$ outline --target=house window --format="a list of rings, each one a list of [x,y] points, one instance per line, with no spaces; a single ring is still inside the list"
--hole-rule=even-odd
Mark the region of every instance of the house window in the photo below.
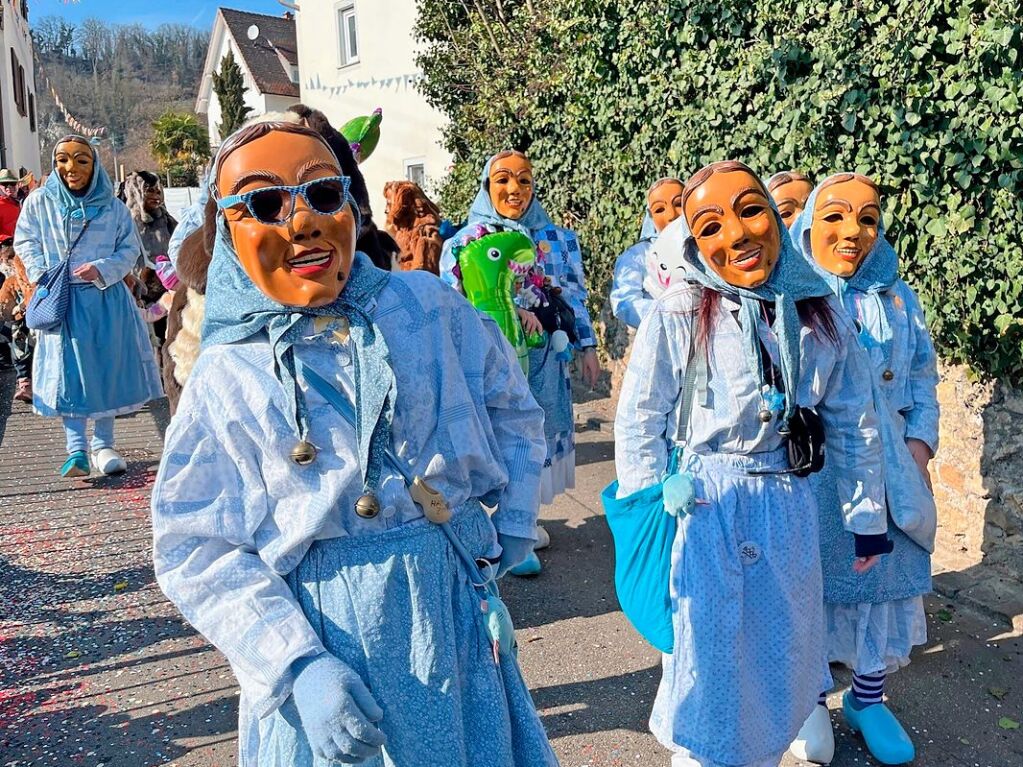
[[[339,41],[340,67],[348,66],[359,62],[359,50],[357,30],[355,5],[350,1],[337,6],[338,35]]]
[[[11,60],[12,87],[14,100],[18,113],[22,116],[26,115],[25,77],[23,68],[18,61],[16,54],[13,48],[10,50]]]
[[[36,124],[35,101],[34,94],[30,93],[28,95],[28,108],[31,132],[36,132],[37,129]]]
[[[426,180],[425,167],[425,163],[420,159],[415,160],[406,160],[404,164],[405,166],[405,176],[408,181],[412,181],[422,188],[425,187]]]

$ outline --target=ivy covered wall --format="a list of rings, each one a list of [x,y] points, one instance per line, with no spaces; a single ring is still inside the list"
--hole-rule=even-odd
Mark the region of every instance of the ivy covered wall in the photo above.
[[[427,97],[451,118],[446,142],[457,161],[440,191],[444,211],[455,220],[465,216],[485,158],[509,146],[528,152],[535,164],[539,193],[554,220],[579,231],[595,310],[606,300],[614,258],[637,238],[647,185],[664,174],[685,178],[707,162],[728,158],[744,160],[765,176],[794,167],[819,177],[845,169],[868,174],[880,184],[888,227],[903,258],[904,273],[921,295],[936,341],[946,359],[968,363],[977,372],[1023,381],[1023,12],[1016,0],[651,0],[419,0],[419,35],[426,45],[421,57]]]

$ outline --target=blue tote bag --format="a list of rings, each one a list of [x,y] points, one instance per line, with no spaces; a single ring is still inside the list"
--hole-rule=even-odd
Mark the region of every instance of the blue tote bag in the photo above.
[[[66,255],[59,263],[45,271],[38,281],[25,313],[25,320],[28,327],[33,330],[48,331],[55,330],[61,326],[66,315],[70,298],[71,270],[71,256],[74,249],[87,229],[90,222],[86,221],[83,227],[69,248]]]
[[[672,653],[674,636],[669,585],[671,555],[678,519],[664,510],[663,482],[641,490],[621,499],[616,498],[618,483],[617,479],[603,490],[601,499],[606,519],[614,540],[615,556],[615,586],[618,599],[624,613],[634,627],[650,644],[663,653]],[[674,474],[677,462],[677,450],[672,453],[668,474]]]
[[[678,472],[680,448],[676,447],[670,454],[666,471],[661,482],[620,499],[616,498],[619,481],[612,482],[601,494],[605,517],[613,536],[615,552],[615,588],[622,611],[634,627],[653,647],[666,654],[673,653],[674,636],[670,590],[671,553],[679,519],[665,510],[665,483]],[[703,358],[695,365],[695,344],[691,343],[683,389],[682,420],[687,430],[691,412],[695,383],[706,362]],[[669,492],[670,506],[678,499]]]

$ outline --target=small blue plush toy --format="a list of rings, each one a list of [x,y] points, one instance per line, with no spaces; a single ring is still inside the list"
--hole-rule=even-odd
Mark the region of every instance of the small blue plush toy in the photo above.
[[[563,330],[557,329],[551,336],[552,347],[558,360],[563,361],[570,361],[572,357],[572,352],[570,346],[570,340],[567,334]]]
[[[676,473],[666,478],[662,485],[663,503],[665,512],[676,517],[691,514],[695,506],[698,502],[695,495],[695,486],[693,478],[689,473]]]
[[[499,656],[505,656],[516,653],[517,648],[513,623],[508,609],[501,598],[492,592],[487,594],[483,609],[487,612],[487,627],[492,643],[495,663],[499,663]]]

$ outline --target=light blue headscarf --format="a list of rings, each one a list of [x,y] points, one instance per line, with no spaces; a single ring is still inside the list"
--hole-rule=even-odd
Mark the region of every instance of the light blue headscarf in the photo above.
[[[790,234],[794,245],[808,263],[827,283],[839,298],[849,288],[865,293],[875,294],[889,290],[898,279],[899,264],[898,255],[885,236],[886,229],[883,218],[879,216],[878,237],[874,245],[853,275],[847,278],[839,277],[822,268],[813,257],[811,249],[811,229],[816,201],[822,188],[841,176],[853,174],[840,173],[830,176],[815,187],[807,200],[805,208],[792,224]]]
[[[365,486],[368,491],[376,487],[391,438],[391,425],[397,393],[395,377],[390,362],[388,345],[372,318],[372,305],[389,279],[389,273],[375,267],[365,254],[356,252],[347,282],[336,300],[323,307],[286,306],[273,300],[256,287],[241,265],[222,211],[218,213],[214,251],[208,273],[202,346],[240,342],[264,331],[268,334],[274,358],[274,373],[283,385],[301,440],[308,435],[308,410],[296,376],[296,363],[293,346],[309,329],[305,318],[317,316],[347,318],[353,353],[359,452]],[[357,206],[349,195],[348,202],[358,217]]]
[[[493,155],[486,163],[480,177],[480,188],[470,208],[466,226],[476,224],[520,231],[533,239],[536,232],[551,227],[553,223],[534,192],[530,203],[522,217],[517,220],[507,219],[497,212],[491,200],[489,190],[489,176],[491,167],[497,156]]]
[[[762,188],[778,226],[781,246],[778,261],[766,282],[754,288],[736,287],[724,281],[704,259],[684,216],[665,229],[661,236],[669,240],[669,247],[680,247],[688,268],[685,279],[740,300],[740,320],[749,368],[758,382],[764,382],[764,370],[757,328],[762,302],[771,302],[775,310],[774,329],[778,338],[782,376],[786,393],[783,423],[787,423],[795,411],[800,371],[800,342],[801,322],[796,305],[796,301],[830,295],[830,289],[794,248],[770,194]],[[756,174],[749,170],[750,174],[763,186]]]
[[[80,221],[93,220],[106,208],[111,204],[114,198],[114,191],[110,178],[100,162],[96,148],[88,139],[77,135],[70,135],[58,140],[51,155],[52,171],[44,184],[44,192],[59,205],[65,221],[74,220]],[[69,141],[79,142],[90,147],[93,160],[93,173],[89,184],[84,193],[79,195],[72,192],[60,177],[56,167],[56,154],[58,146]]]
[[[640,237],[640,242],[652,242],[656,240],[659,233],[648,210],[644,214],[641,228]]]

